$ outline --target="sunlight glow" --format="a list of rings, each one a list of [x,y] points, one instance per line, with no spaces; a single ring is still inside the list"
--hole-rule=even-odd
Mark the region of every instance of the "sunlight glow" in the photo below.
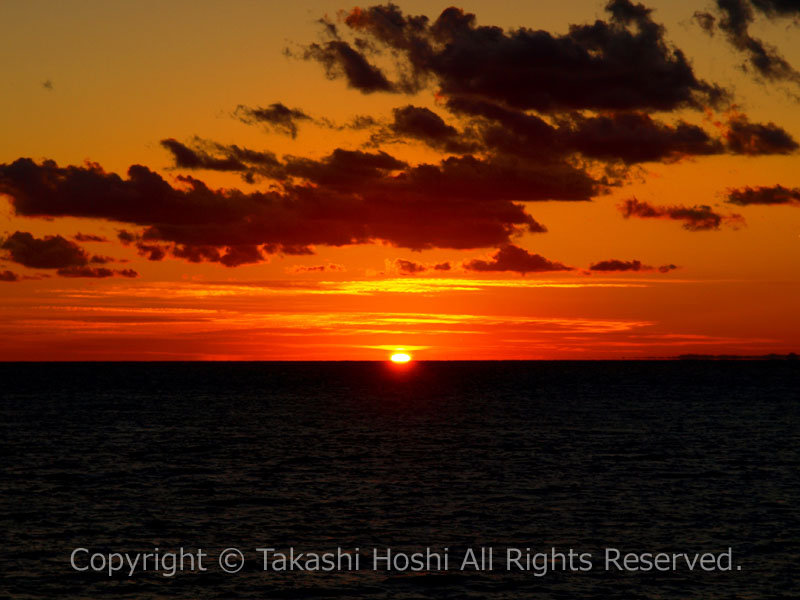
[[[408,354],[402,353],[396,353],[391,356],[391,361],[395,363],[405,363],[410,362],[411,358]]]

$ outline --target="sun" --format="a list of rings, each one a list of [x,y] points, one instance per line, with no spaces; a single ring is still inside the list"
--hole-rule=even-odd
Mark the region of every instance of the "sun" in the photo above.
[[[394,353],[390,358],[392,362],[397,363],[405,363],[410,362],[411,358],[408,354],[402,353]]]

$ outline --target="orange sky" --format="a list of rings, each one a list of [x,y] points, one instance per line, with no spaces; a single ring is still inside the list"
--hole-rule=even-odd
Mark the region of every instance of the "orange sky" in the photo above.
[[[307,3],[213,2],[66,3],[10,2],[0,6],[0,47],[4,73],[0,95],[0,360],[381,360],[401,348],[417,359],[589,359],[665,357],[688,353],[739,354],[788,353],[800,349],[800,176],[797,141],[800,137],[800,42],[796,14],[764,13],[751,7],[743,30],[713,3],[648,1],[651,12],[631,2],[463,2],[439,17],[449,3],[416,1],[363,10],[327,0]],[[767,62],[758,63],[736,44],[747,38],[762,43]]]

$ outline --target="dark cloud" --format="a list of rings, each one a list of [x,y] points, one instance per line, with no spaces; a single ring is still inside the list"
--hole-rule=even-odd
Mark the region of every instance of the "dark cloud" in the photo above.
[[[800,146],[784,129],[771,122],[767,124],[751,123],[745,115],[736,114],[730,118],[724,135],[726,140],[729,151],[738,154],[757,155],[780,154],[789,154],[795,152]]]
[[[342,272],[347,271],[343,265],[328,263],[330,264],[309,266],[301,265],[295,265],[287,268],[286,271],[290,273],[299,273],[322,272]]]
[[[650,271],[657,270],[662,273],[666,273],[677,268],[677,266],[672,264],[663,265],[656,268],[652,266],[646,265],[635,259],[629,261],[614,259],[610,259],[591,264],[590,271],[601,272],[629,272]]]
[[[167,256],[167,250],[164,246],[157,244],[150,244],[140,241],[136,243],[137,254],[145,257],[150,261],[161,261]]]
[[[563,162],[565,154],[570,152],[561,138],[557,129],[538,116],[529,114],[521,110],[509,108],[489,101],[474,98],[456,97],[447,99],[446,106],[453,114],[469,120],[471,126],[470,137],[478,136],[485,151],[500,154],[506,154],[548,163]]]
[[[674,220],[683,222],[683,228],[692,231],[718,230],[723,223],[736,229],[744,224],[743,216],[737,214],[722,215],[716,212],[709,206],[702,205],[690,207],[682,206],[654,206],[648,203],[633,198],[624,201],[619,207],[624,217],[649,218]]]
[[[99,255],[95,255],[90,258],[89,262],[92,264],[106,264],[116,262],[118,261],[112,257]]]
[[[57,275],[68,278],[108,278],[116,275],[129,278],[134,278],[138,277],[138,272],[132,269],[113,270],[103,267],[79,266],[73,266],[71,267],[65,267],[57,270]]]
[[[142,241],[141,236],[135,233],[124,230],[118,230],[118,238],[122,244],[127,246],[133,244],[139,255],[145,257],[151,261],[161,261],[166,257],[168,250],[167,246],[154,243],[149,243]]]
[[[73,239],[78,242],[108,242],[108,239],[102,236],[95,235],[91,234],[84,234],[80,232],[74,236],[73,235]]]
[[[795,0],[716,0],[716,5],[721,19],[717,20],[710,13],[704,12],[695,13],[695,19],[706,32],[712,35],[716,27],[724,33],[732,46],[747,56],[749,68],[753,69],[758,76],[767,80],[782,80],[800,83],[800,74],[774,47],[751,35],[750,28],[758,14],[772,20],[778,18],[800,18],[800,4]]]
[[[373,117],[366,115],[358,115],[352,118],[351,118],[349,122],[342,126],[338,126],[333,125],[334,128],[359,130],[368,129],[378,125],[378,121]]]
[[[114,271],[110,269],[101,267],[77,266],[67,267],[56,270],[57,274],[63,277],[74,278],[106,278],[114,276]]]
[[[90,265],[103,264],[116,261],[112,258],[98,255],[90,256],[81,247],[59,235],[36,238],[31,233],[18,231],[1,242],[0,249],[7,251],[7,259],[29,268],[38,269],[57,269],[57,274],[64,277],[94,277],[99,278],[110,277],[116,274],[127,276],[138,276],[131,270],[116,271],[103,267],[95,267]]]
[[[345,76],[350,86],[365,92],[383,91],[414,92],[435,81],[447,97],[463,96],[483,99],[521,109],[556,111],[585,109],[622,110],[642,109],[671,110],[684,106],[699,107],[715,102],[723,96],[723,90],[697,79],[684,53],[666,43],[663,27],[652,20],[649,9],[626,0],[613,0],[606,5],[611,19],[586,25],[572,25],[566,35],[554,35],[546,31],[523,28],[508,31],[492,26],[477,26],[475,15],[448,7],[433,23],[425,16],[406,15],[394,4],[378,5],[363,9],[354,9],[344,21],[350,30],[367,41],[358,50],[340,38],[323,46],[314,43],[306,49],[305,58],[321,62],[329,77]],[[392,83],[383,72],[367,61],[366,52],[387,49],[397,60],[398,78]]]
[[[13,272],[9,270],[0,271],[0,282],[16,282],[21,280],[20,276]]]
[[[312,121],[313,119],[300,109],[291,109],[280,103],[274,103],[267,107],[248,107],[240,104],[235,111],[234,114],[238,119],[247,124],[262,124],[276,131],[290,136],[296,139],[298,132],[298,122],[305,121]]]
[[[282,256],[308,256],[316,254],[313,247],[309,245],[297,244],[274,244],[268,243],[261,246],[266,254],[278,254]]]
[[[555,170],[552,166],[455,156],[438,163],[410,167],[386,154],[339,150],[320,160],[287,158],[282,166],[293,179],[272,191],[247,193],[237,190],[213,190],[194,177],[178,176],[177,188],[144,166],[133,165],[125,178],[104,171],[97,165],[59,167],[52,160],[38,164],[27,158],[0,166],[0,190],[9,196],[14,211],[19,216],[99,218],[144,228],[134,235],[124,230],[119,235],[129,243],[170,244],[172,254],[191,260],[210,260],[232,265],[256,260],[261,252],[308,253],[312,245],[338,246],[383,241],[404,248],[477,248],[504,245],[520,232],[544,232],[544,227],[527,214],[521,202],[544,200],[588,200],[595,191],[595,183],[583,172],[567,165]]]
[[[433,271],[448,271],[452,269],[451,262],[432,263],[421,263],[405,259],[395,259],[391,264],[392,269],[402,275],[415,275]]]
[[[590,269],[592,271],[634,271],[651,270],[654,268],[643,264],[638,260],[625,261],[614,259],[610,259],[591,264]]]
[[[618,113],[610,115],[602,115],[593,117],[573,116],[568,126],[569,130],[567,141],[568,145],[588,157],[603,160],[614,160],[618,159],[630,164],[643,162],[668,160],[684,156],[717,154],[722,152],[723,146],[720,141],[714,139],[701,127],[681,122],[674,126],[667,125],[654,120],[649,115],[641,113]]]
[[[751,123],[744,114],[735,114],[722,128],[724,137],[714,137],[700,126],[680,121],[673,125],[661,122],[642,112],[614,112],[588,116],[575,112],[556,116],[551,124],[535,115],[482,100],[451,97],[445,105],[452,113],[468,121],[469,127],[460,132],[426,109],[437,121],[431,120],[430,129],[438,133],[425,135],[392,125],[395,137],[407,136],[426,141],[430,146],[452,152],[481,150],[486,153],[505,154],[552,164],[563,163],[576,153],[591,159],[608,162],[620,161],[629,165],[644,162],[670,162],[684,157],[721,154],[727,152],[737,154],[786,154],[796,150],[797,144],[788,132],[773,123],[765,124]]]
[[[284,167],[286,176],[302,179],[319,185],[330,186],[345,189],[350,189],[361,186],[365,181],[379,180],[386,177],[389,172],[400,170],[408,166],[405,162],[401,161],[382,151],[375,153],[337,149],[328,156],[320,160],[295,157],[286,157]]]
[[[393,122],[386,127],[380,129],[372,135],[371,141],[374,146],[381,143],[403,141],[409,139],[421,141],[433,148],[450,153],[465,154],[478,151],[480,147],[476,140],[448,124],[437,114],[427,108],[409,105],[393,109]]]
[[[383,152],[370,153],[337,149],[330,155],[320,160],[288,156],[281,161],[273,153],[266,151],[255,151],[233,145],[223,145],[195,137],[190,146],[173,140],[162,140],[162,145],[172,153],[176,167],[191,169],[240,172],[246,180],[252,182],[257,175],[279,181],[283,181],[291,177],[305,179],[326,185],[339,181],[345,181],[349,178],[380,176],[384,172],[403,168],[408,165]]]
[[[427,266],[416,262],[403,259],[396,259],[393,264],[401,274],[408,274],[406,275],[422,273],[428,270]]]
[[[1,242],[0,249],[6,250],[8,259],[29,268],[42,269],[53,269],[86,266],[91,258],[81,247],[59,235],[53,236],[46,236],[42,239],[36,238],[30,233],[17,231]]]
[[[239,161],[229,157],[221,158],[216,158],[201,150],[192,149],[172,138],[161,140],[161,145],[172,153],[175,160],[176,166],[193,169],[198,168],[208,169],[222,171],[240,171],[245,170],[244,164]]]
[[[475,259],[464,263],[464,268],[468,270],[482,272],[507,271],[516,272],[523,274],[534,272],[568,271],[573,269],[558,262],[551,261],[537,254],[531,254],[526,249],[510,244],[497,250],[490,260]]]
[[[716,25],[716,17],[708,11],[697,11],[692,15],[695,21],[704,31],[713,36]]]
[[[721,154],[727,152],[737,154],[785,154],[795,151],[797,144],[789,133],[773,123],[765,124],[751,123],[744,114],[734,114],[725,125],[718,124],[723,131],[723,137],[714,137],[700,126],[680,121],[673,125],[661,122],[642,112],[615,112],[589,116],[575,112],[557,116],[551,124],[537,116],[482,100],[451,97],[446,104],[447,109],[469,123],[468,129],[460,132],[429,110],[410,107],[396,110],[396,120],[391,133],[396,137],[406,136],[426,141],[430,146],[452,152],[479,149],[487,153],[511,155],[551,164],[563,163],[576,153],[591,159],[609,162],[620,161],[628,165],[645,162],[670,162],[684,157]],[[430,131],[423,135],[409,127],[397,127],[397,112],[412,113],[428,116]]]
[[[265,259],[264,253],[258,245],[248,245],[244,244],[229,246],[222,252],[216,247],[208,245],[177,244],[171,247],[171,255],[194,263],[207,262],[217,262],[229,267],[233,267],[261,262]]]
[[[245,180],[252,182],[257,174],[276,176],[277,158],[271,153],[254,151],[233,145],[225,146],[195,138],[191,147],[172,138],[161,140],[160,144],[172,154],[176,167],[190,169],[199,169],[241,173]]]
[[[232,267],[266,261],[269,254],[312,255],[317,247],[383,242],[401,248],[500,248],[491,260],[472,260],[470,270],[544,271],[569,269],[512,245],[521,234],[547,231],[527,211],[527,203],[541,201],[587,201],[625,180],[633,164],[723,153],[754,155],[791,153],[799,145],[778,125],[752,123],[738,113],[713,136],[697,125],[667,117],[662,122],[649,112],[708,107],[724,97],[722,90],[697,78],[683,53],[669,43],[650,9],[627,0],[610,0],[605,19],[570,27],[566,34],[478,25],[475,16],[450,7],[436,19],[405,14],[393,3],[348,12],[342,27],[323,21],[331,40],[305,47],[302,57],[321,63],[329,77],[342,77],[362,92],[410,93],[437,87],[437,109],[409,104],[395,108],[390,119],[360,118],[341,126],[278,102],[262,108],[240,105],[233,114],[243,122],[261,124],[295,138],[302,123],[368,130],[361,150],[338,148],[319,158],[284,155],[196,138],[160,141],[182,173],[169,181],[143,165],[132,165],[126,176],[106,172],[97,164],[61,167],[51,160],[40,163],[24,158],[0,166],[0,192],[9,196],[15,215],[33,217],[77,217],[103,219],[120,224],[119,240],[153,262],[169,256],[193,262],[213,262]],[[625,217],[674,219],[693,231],[741,223],[740,215],[720,215],[708,206],[653,206],[630,199],[622,208]],[[249,182],[268,180],[262,191],[212,189],[186,171],[234,172]],[[380,149],[381,144],[419,141],[450,157],[412,165]],[[88,272],[113,259],[89,255],[76,245],[83,258],[54,268]],[[782,4],[765,0],[763,12],[784,15]],[[429,270],[447,270],[451,264],[430,265],[405,261],[411,264]]]
[[[378,91],[394,91],[396,86],[390,82],[379,68],[371,64],[360,51],[353,48],[349,43],[339,40],[334,40],[320,44],[314,43],[305,48],[303,59],[316,61],[323,65],[328,78],[332,79],[344,77],[350,87],[357,89],[364,93],[370,93]]]
[[[125,230],[118,230],[118,239],[123,245],[127,245],[133,243],[138,239],[136,234]]]
[[[738,189],[729,190],[727,202],[741,206],[756,205],[785,205],[800,206],[800,188],[789,189],[780,185],[768,187],[757,187],[753,188],[749,187]]]

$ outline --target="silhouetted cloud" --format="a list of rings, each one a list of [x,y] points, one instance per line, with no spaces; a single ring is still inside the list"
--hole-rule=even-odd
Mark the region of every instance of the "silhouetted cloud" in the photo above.
[[[683,228],[692,231],[698,231],[717,230],[723,223],[736,229],[744,224],[744,218],[738,214],[723,215],[716,212],[709,206],[703,205],[688,207],[680,205],[668,206],[655,206],[639,201],[635,198],[630,198],[618,206],[625,218],[636,217],[674,220],[683,222]]]
[[[298,122],[305,121],[312,121],[313,119],[300,109],[291,109],[280,103],[274,103],[266,107],[248,107],[240,104],[235,111],[234,114],[238,119],[247,124],[262,124],[274,130],[296,138],[298,131]]]
[[[205,262],[217,262],[229,267],[234,267],[246,264],[254,264],[264,260],[264,254],[261,248],[255,244],[241,244],[229,246],[222,252],[216,247],[209,245],[185,244],[175,244],[171,249],[171,255],[194,263]]]
[[[627,164],[647,162],[667,162],[690,156],[700,156],[729,153],[738,154],[787,154],[797,149],[797,144],[788,132],[773,123],[765,124],[751,123],[745,115],[737,113],[724,125],[717,124],[722,131],[722,137],[715,137],[700,126],[681,121],[673,125],[661,122],[642,112],[614,112],[588,116],[577,112],[566,113],[555,118],[553,125],[532,114],[474,98],[450,98],[445,105],[449,111],[468,122],[468,126],[463,132],[446,123],[431,111],[410,106],[395,110],[395,123],[373,136],[373,142],[394,141],[405,137],[425,141],[429,146],[448,152],[483,152],[518,156],[542,162],[559,163],[578,153],[588,158],[603,161],[621,161]]]
[[[464,268],[468,270],[482,272],[509,271],[524,274],[532,272],[566,271],[573,269],[558,262],[551,261],[537,254],[531,254],[526,249],[510,244],[497,250],[490,260],[476,259],[464,263]]]
[[[108,278],[117,275],[129,278],[134,278],[138,277],[138,272],[132,269],[113,270],[103,267],[76,266],[61,268],[56,271],[59,276],[70,278]]]
[[[149,244],[141,241],[136,243],[137,253],[151,261],[161,261],[166,257],[167,249],[163,246],[156,244]]]
[[[84,266],[89,263],[90,257],[81,247],[59,235],[45,237],[41,239],[34,237],[31,233],[17,231],[2,241],[0,248],[7,251],[7,259],[29,268],[40,269],[53,269]]]
[[[414,274],[421,273],[427,271],[427,267],[423,265],[416,262],[402,259],[396,259],[394,263],[399,272],[403,274]]]
[[[779,185],[768,187],[747,187],[728,191],[728,202],[734,204],[742,206],[753,205],[785,205],[800,206],[800,188],[787,188]]]
[[[449,125],[437,114],[427,108],[409,105],[393,109],[393,122],[386,127],[378,129],[372,136],[371,140],[373,145],[388,142],[404,141],[409,139],[421,141],[433,148],[450,153],[466,154],[480,150],[481,146],[470,136]]]
[[[333,79],[343,76],[347,81],[349,86],[359,90],[364,93],[370,93],[378,91],[394,91],[396,86],[391,83],[380,69],[370,63],[360,51],[352,48],[348,42],[339,40],[333,40],[321,44],[315,43],[311,44],[304,50],[303,57],[307,60],[314,60],[323,65],[328,78]]]
[[[657,270],[662,273],[666,273],[677,268],[675,264],[669,264],[656,267],[646,265],[635,259],[629,261],[614,259],[610,259],[591,264],[590,270],[598,272],[633,272]]]
[[[36,238],[31,233],[18,231],[0,242],[0,249],[5,250],[7,254],[7,259],[29,268],[38,269],[57,269],[57,274],[64,277],[95,277],[100,278],[109,277],[115,274],[131,277],[137,276],[136,272],[130,269],[122,270],[113,270],[103,267],[93,267],[92,264],[105,264],[116,261],[110,257],[96,255],[90,256],[83,248],[59,235]]]
[[[693,18],[695,21],[704,31],[713,36],[716,26],[716,17],[708,11],[695,11]]]
[[[109,240],[103,236],[96,235],[90,234],[84,234],[79,232],[72,238],[78,242],[108,242]]]
[[[243,162],[232,156],[216,157],[212,156],[205,150],[197,148],[190,148],[186,145],[172,138],[161,140],[161,145],[172,153],[177,167],[193,169],[204,169],[220,171],[233,171],[238,172],[248,170]]]
[[[356,49],[342,39],[335,27],[328,32],[340,38],[324,45],[312,44],[306,49],[305,58],[321,62],[330,78],[345,76],[350,86],[365,92],[389,91],[410,93],[435,82],[446,97],[465,96],[479,98],[521,109],[556,111],[585,109],[608,110],[654,109],[669,110],[684,106],[699,107],[714,103],[725,94],[720,88],[697,79],[682,51],[669,45],[664,37],[664,28],[652,20],[649,8],[624,0],[611,0],[606,7],[611,18],[586,25],[572,25],[566,35],[555,35],[545,31],[522,28],[506,31],[498,27],[478,26],[474,15],[453,7],[445,9],[433,23],[425,16],[406,15],[394,4],[377,5],[364,9],[355,9],[345,18],[345,25],[362,41]],[[366,54],[384,48],[397,58],[398,78],[392,83],[383,72],[367,60]]]
[[[152,243],[142,241],[141,236],[135,233],[124,230],[118,230],[118,238],[121,243],[126,246],[133,244],[139,255],[145,257],[151,261],[162,261],[166,256],[169,248],[163,245]]]
[[[654,268],[643,264],[638,260],[625,261],[614,259],[610,259],[591,264],[590,270],[595,271],[632,271],[651,270]]]
[[[92,264],[106,264],[116,262],[118,261],[115,258],[107,256],[95,255],[90,258],[89,262]]]
[[[132,232],[125,230],[118,230],[118,238],[121,243],[125,245],[135,242],[138,239],[136,234]]]
[[[650,161],[661,161],[685,156],[718,154],[723,151],[722,142],[714,139],[701,127],[681,122],[674,126],[654,121],[649,115],[641,113],[618,113],[611,115],[602,115],[593,117],[573,116],[570,125],[572,129],[567,141],[569,146],[580,152],[585,156],[605,160],[619,159],[628,164]]]
[[[800,18],[800,5],[794,0],[716,0],[716,5],[720,15],[719,21],[708,12],[696,12],[694,16],[699,25],[711,35],[717,26],[723,32],[733,47],[747,55],[749,67],[753,69],[758,76],[768,80],[784,80],[800,83],[800,74],[779,52],[776,48],[751,35],[750,28],[758,13],[771,20],[779,18]]]
[[[687,109],[706,109],[728,99],[723,88],[698,79],[684,53],[669,42],[650,8],[628,0],[610,0],[605,17],[558,34],[523,27],[512,29],[478,25],[475,15],[450,7],[435,18],[405,14],[393,3],[343,13],[343,26],[322,20],[329,40],[304,47],[301,57],[321,63],[329,78],[341,77],[360,92],[412,93],[436,90],[436,105],[418,106],[404,102],[382,118],[360,115],[344,126],[277,102],[264,107],[239,105],[232,114],[244,123],[259,124],[295,138],[302,124],[363,130],[361,150],[340,148],[314,157],[283,155],[200,138],[160,140],[181,173],[168,180],[144,165],[132,165],[126,175],[105,172],[98,164],[59,167],[54,161],[23,158],[0,166],[0,193],[7,195],[16,216],[93,218],[115,222],[120,242],[152,262],[172,257],[192,262],[212,262],[231,267],[262,262],[271,254],[309,255],[319,246],[383,243],[412,250],[499,248],[492,258],[468,261],[467,270],[528,272],[571,269],[513,245],[520,235],[547,231],[527,211],[527,203],[543,201],[588,201],[625,181],[635,164],[727,153],[753,156],[797,152],[798,143],[776,123],[753,123],[736,111],[714,131],[664,113]],[[620,207],[625,217],[672,219],[694,232],[744,223],[740,215],[720,213],[708,206],[655,206],[632,199]],[[71,276],[104,277],[111,257],[89,255],[80,246],[56,235],[35,242],[75,252],[73,263],[54,266]],[[266,181],[260,191],[213,189],[186,172],[205,170],[237,174],[250,183]],[[729,18],[744,4],[771,18],[795,13],[778,0],[717,0]],[[437,151],[438,158],[415,165],[386,152],[382,145],[417,141]],[[430,264],[398,259],[394,269],[405,274],[451,269],[451,263]],[[636,270],[656,268],[613,260],[593,264],[593,270]],[[695,18],[707,31],[723,26],[712,13],[698,13]],[[741,190],[731,192],[730,203],[758,203]],[[98,242],[104,237],[77,234],[75,241]],[[322,271],[316,265],[296,272]]]
[[[386,261],[388,270],[395,271],[401,275],[414,275],[431,272],[444,272],[449,271],[453,268],[450,262],[430,263],[422,263],[410,260],[397,258],[392,261]]]
[[[562,169],[510,161],[481,159],[470,156],[446,158],[437,165],[425,164],[395,170],[405,164],[387,154],[338,150],[322,160],[288,158],[283,167],[294,177],[279,190],[248,193],[237,190],[213,190],[194,177],[178,176],[179,187],[173,187],[159,175],[140,165],[130,167],[127,179],[104,171],[96,164],[60,168],[53,160],[38,164],[28,158],[0,166],[0,190],[9,196],[15,213],[22,216],[97,218],[144,227],[137,234],[119,233],[128,243],[169,244],[171,254],[190,260],[218,261],[229,266],[258,260],[261,252],[308,253],[312,245],[342,246],[382,240],[401,248],[477,248],[504,245],[521,232],[542,232],[546,229],[526,213],[521,201],[589,199],[595,190],[593,181],[581,171],[565,165]]]
[[[382,151],[375,153],[340,149],[336,149],[330,155],[319,160],[295,157],[287,157],[284,164],[285,176],[303,179],[321,185],[339,187],[343,189],[353,189],[361,186],[363,182],[370,180],[379,180],[385,178],[389,172],[401,170],[407,167],[407,163],[397,159]]]
[[[0,273],[0,282],[15,282],[20,281],[20,277],[15,273],[9,270],[2,270]]]
[[[779,154],[789,154],[795,152],[800,146],[785,129],[771,122],[767,124],[751,123],[745,115],[737,114],[730,118],[724,135],[730,152],[738,154],[756,155]]]
[[[67,267],[56,270],[57,274],[63,277],[78,278],[106,278],[111,277],[115,274],[111,269],[99,267],[77,266]]]
[[[344,272],[347,270],[343,265],[328,263],[329,264],[308,266],[304,265],[295,265],[286,268],[286,272],[295,274],[300,273],[325,272]]]

